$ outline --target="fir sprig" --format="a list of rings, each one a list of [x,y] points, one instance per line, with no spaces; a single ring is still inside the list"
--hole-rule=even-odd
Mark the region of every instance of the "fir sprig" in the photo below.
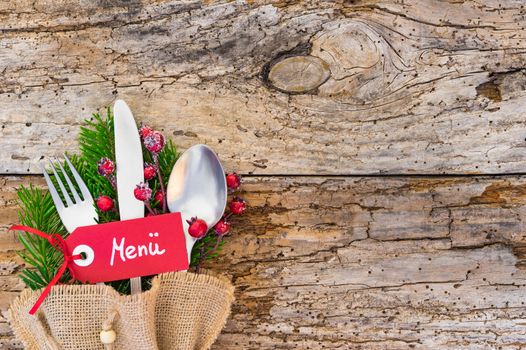
[[[191,267],[197,267],[203,260],[207,260],[212,259],[218,256],[221,249],[224,244],[224,241],[220,241],[217,247],[214,249],[216,243],[218,238],[216,234],[213,229],[210,229],[205,236],[201,239],[195,242],[194,246],[193,246],[190,264]]]
[[[81,126],[79,138],[79,148],[81,152],[83,161],[88,163],[95,164],[103,157],[107,157],[114,160],[115,158],[114,130],[113,115],[110,108],[107,108],[105,117],[103,117],[97,113],[93,114],[92,118],[88,120],[85,120],[85,126]]]
[[[21,278],[27,286],[33,289],[44,288],[55,275],[62,262],[62,254],[54,248],[51,245],[47,240],[38,236],[26,233],[19,233],[19,239],[25,249],[18,253],[24,261],[34,268],[25,268],[21,274]],[[29,226],[48,233],[57,233],[64,237],[68,235],[59,217],[49,193],[30,185],[29,187],[21,186],[17,192],[20,206],[19,216],[19,220],[22,225]],[[69,279],[69,275],[64,275],[60,281],[64,281]]]
[[[108,158],[115,162],[114,128],[113,115],[109,107],[107,108],[105,118],[96,112],[91,119],[85,121],[86,125],[81,127],[79,135],[79,143],[80,155],[73,163],[81,175],[93,197],[96,198],[102,195],[106,195],[112,198],[116,198],[116,191],[111,182],[106,178],[102,176],[98,173],[97,164],[103,158]],[[99,222],[102,223],[120,220],[118,210],[107,212],[101,212],[99,209]]]

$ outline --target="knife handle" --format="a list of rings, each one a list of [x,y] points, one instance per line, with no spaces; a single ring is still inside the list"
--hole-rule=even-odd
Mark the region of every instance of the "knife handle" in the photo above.
[[[131,293],[132,295],[141,293],[142,291],[141,282],[141,278],[139,277],[135,277],[137,278],[132,278],[130,279],[131,285]]]

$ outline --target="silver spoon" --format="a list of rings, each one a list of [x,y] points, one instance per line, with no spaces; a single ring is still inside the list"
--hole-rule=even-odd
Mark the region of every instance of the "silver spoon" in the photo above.
[[[193,245],[197,240],[188,234],[188,224],[186,220],[196,217],[205,221],[210,229],[221,219],[225,209],[227,198],[227,188],[224,170],[217,156],[212,149],[205,145],[200,144],[191,147],[182,154],[175,164],[170,176],[167,188],[167,204],[170,212],[181,212],[188,256],[190,260]]]

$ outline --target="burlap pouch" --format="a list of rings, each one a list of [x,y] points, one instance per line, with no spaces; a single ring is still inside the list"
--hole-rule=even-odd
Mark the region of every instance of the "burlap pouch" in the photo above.
[[[100,339],[101,330],[109,325],[118,334],[113,349],[131,350],[170,349],[176,350],[207,349],[213,344],[228,318],[234,297],[232,284],[226,278],[213,276],[208,272],[198,274],[183,272],[161,274],[153,279],[151,289],[138,295],[132,296],[121,295],[109,286],[87,285],[64,285],[54,286],[34,317],[28,313],[41,292],[26,290],[13,302],[9,311],[10,323],[16,335],[29,349],[55,350],[60,349],[88,350],[105,348]]]

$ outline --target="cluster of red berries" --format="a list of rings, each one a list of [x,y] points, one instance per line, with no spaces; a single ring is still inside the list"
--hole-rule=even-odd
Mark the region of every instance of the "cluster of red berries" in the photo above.
[[[139,130],[139,134],[142,140],[145,147],[149,151],[153,154],[158,154],[163,148],[165,144],[165,140],[163,135],[158,131],[153,130],[151,127],[141,124]]]
[[[139,130],[139,134],[145,148],[152,154],[155,164],[144,163],[144,177],[145,181],[151,180],[159,175],[158,154],[164,148],[165,142],[164,136],[158,131],[154,130],[150,127],[141,124]],[[99,174],[108,179],[114,187],[116,187],[115,178],[115,163],[110,159],[105,157],[98,162],[97,167]],[[133,193],[137,199],[149,203],[152,199],[152,191],[149,187],[148,182],[138,184]],[[99,210],[106,212],[114,209],[114,200],[110,197],[106,195],[101,195],[96,199],[96,203]],[[161,204],[165,209],[165,197],[164,190],[161,185],[161,190],[156,191],[153,195],[154,203],[157,206]]]
[[[228,219],[233,215],[242,215],[246,209],[246,201],[235,195],[228,206],[229,210],[223,217],[213,228],[216,235],[222,237],[230,232],[231,224]],[[197,239],[203,238],[208,233],[208,227],[205,221],[196,217],[194,217],[186,221],[189,225],[188,232],[191,236]],[[241,183],[241,178],[236,173],[226,174],[226,181],[229,191],[233,193],[239,190]]]
[[[150,202],[153,198],[154,202],[154,205],[157,205],[163,201],[164,197],[164,196],[163,192],[159,190],[154,193],[147,182],[143,182],[138,184],[134,190],[134,195],[137,200],[145,202]]]
[[[246,203],[243,199],[238,196],[234,196],[229,206],[230,212],[235,215],[240,215],[245,211],[246,207]],[[240,188],[241,182],[241,177],[234,172],[226,176],[226,182],[230,192],[235,193]]]
[[[155,130],[148,126],[142,124],[139,128],[139,134],[144,146],[151,154],[155,164],[145,163],[144,166],[144,178],[145,182],[138,184],[134,190],[134,194],[136,199],[144,202],[149,212],[148,215],[156,215],[158,214],[156,210],[152,210],[150,203],[153,198],[153,205],[156,206],[162,207],[162,212],[166,212],[165,194],[164,187],[162,184],[162,178],[160,172],[158,160],[158,153],[161,152],[165,145],[165,139],[161,132]],[[159,179],[160,189],[153,193],[152,189],[150,189],[148,181],[153,179],[157,176]]]
[[[105,177],[113,184],[115,184],[115,178],[114,174],[115,170],[115,165],[113,161],[108,158],[101,158],[97,165],[97,169],[99,174]],[[112,198],[106,195],[100,195],[96,200],[96,204],[99,210],[103,212],[107,212],[114,209],[114,202]]]
[[[134,190],[134,195],[136,199],[144,202],[149,212],[148,216],[159,214],[156,210],[151,208],[150,204],[153,198],[153,206],[159,206],[162,202],[163,211],[166,211],[165,197],[165,193],[159,168],[158,158],[158,154],[163,148],[165,144],[165,140],[162,134],[145,125],[141,125],[138,131],[144,146],[152,155],[155,164],[144,163],[144,176],[145,182],[138,184]],[[219,240],[230,232],[231,226],[229,219],[232,215],[240,215],[244,213],[246,209],[246,201],[236,195],[241,185],[241,177],[234,172],[226,175],[226,181],[229,192],[233,197],[228,205],[228,210],[218,223],[214,225],[213,229]],[[187,221],[189,226],[188,231],[191,236],[197,239],[201,239],[208,233],[209,229],[207,224],[204,220],[194,217]],[[115,165],[113,161],[107,158],[102,158],[99,162],[97,166],[99,174],[105,177],[115,186]],[[105,194],[97,198],[97,207],[104,212],[114,209],[114,200]],[[158,175],[161,189],[154,193],[149,186],[148,181],[153,179]]]

